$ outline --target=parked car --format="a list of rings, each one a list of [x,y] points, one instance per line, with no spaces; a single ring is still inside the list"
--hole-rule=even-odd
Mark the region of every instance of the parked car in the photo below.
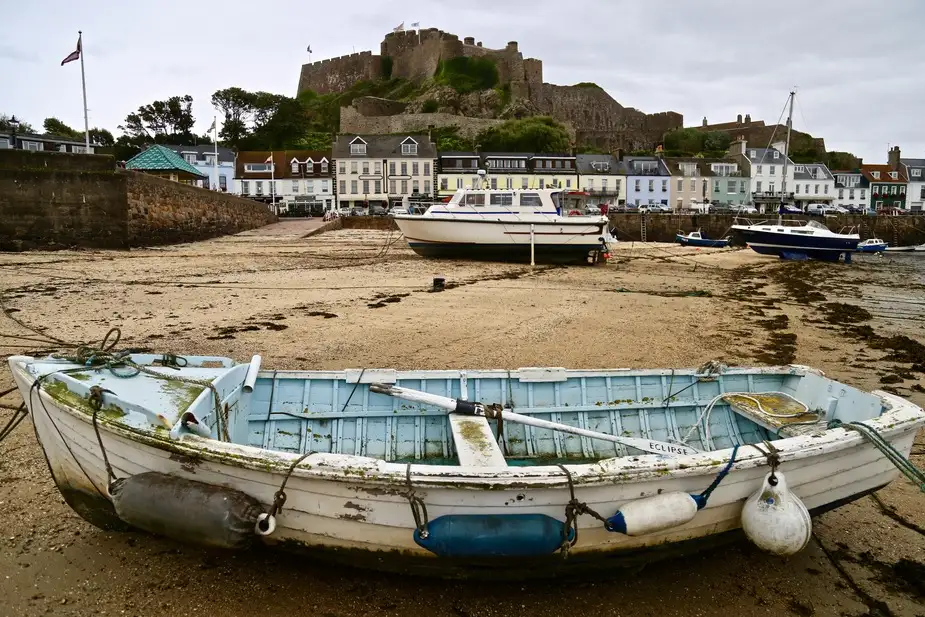
[[[406,215],[410,213],[407,208],[400,206],[394,206],[389,212],[390,215]]]
[[[826,204],[812,203],[814,204],[808,204],[806,208],[806,214],[819,215],[825,215]]]
[[[840,206],[834,205],[828,205],[824,207],[825,214],[847,214],[850,212],[845,208]]]
[[[357,207],[350,209],[350,216],[363,216],[367,215],[367,210],[363,208],[355,208]]]
[[[601,210],[599,207],[592,205],[587,205],[584,209],[584,215],[601,215]]]
[[[388,214],[387,210],[382,206],[378,205],[374,205],[369,207],[369,215],[376,216],[384,216]]]
[[[661,213],[670,213],[672,209],[668,206],[663,204],[648,204],[639,206],[638,212],[643,213],[652,213],[656,214]]]
[[[757,214],[758,210],[754,207],[746,204],[743,204],[736,207],[736,213],[741,214]]]
[[[803,214],[803,211],[798,207],[788,204],[784,204],[780,209],[780,214]]]
[[[349,207],[343,206],[345,207],[340,207],[337,211],[339,216],[350,216],[351,214],[352,209]]]

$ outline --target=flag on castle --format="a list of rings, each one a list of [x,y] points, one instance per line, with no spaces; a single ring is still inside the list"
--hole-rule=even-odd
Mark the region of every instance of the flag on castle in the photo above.
[[[81,52],[81,42],[82,36],[79,35],[76,50],[72,52],[61,62],[61,67],[65,64],[76,60],[80,58]]]
[[[403,31],[404,29],[404,21],[392,30],[395,32]]]
[[[419,28],[420,26],[420,22],[414,22],[410,24],[411,29],[412,28]]]

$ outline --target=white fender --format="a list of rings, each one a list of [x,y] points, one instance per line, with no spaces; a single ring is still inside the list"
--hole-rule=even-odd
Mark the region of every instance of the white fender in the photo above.
[[[608,520],[610,530],[632,536],[639,536],[679,526],[691,521],[698,511],[698,505],[692,496],[683,492],[669,492],[635,500],[623,505],[617,513]]]
[[[770,553],[783,556],[792,555],[802,550],[809,542],[812,532],[812,523],[808,510],[799,498],[788,489],[784,475],[779,472],[773,472],[766,475],[760,489],[747,499],[742,511],[741,525],[746,535],[756,546]],[[772,475],[776,477],[776,485],[769,482]]]

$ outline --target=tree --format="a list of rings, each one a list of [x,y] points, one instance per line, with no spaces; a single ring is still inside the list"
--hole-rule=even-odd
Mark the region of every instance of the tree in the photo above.
[[[105,147],[113,146],[115,144],[115,140],[111,132],[107,129],[93,128],[89,130],[90,136],[90,140],[92,144],[94,144]]]
[[[523,119],[509,120],[499,125],[485,130],[478,134],[477,140],[484,151],[491,151],[536,152],[540,153],[567,152],[570,147],[570,135],[564,126],[548,116],[536,116]]]
[[[78,131],[70,127],[60,120],[54,117],[44,119],[43,126],[44,131],[49,134],[78,140],[84,138],[84,134],[82,131]]]
[[[311,130],[311,121],[308,113],[298,100],[280,95],[271,95],[267,93],[258,93],[258,102],[255,108],[255,126],[250,135],[241,141],[242,147],[261,150],[291,148],[300,143]]]
[[[10,122],[12,117],[5,114],[0,114],[0,130],[7,131],[12,131],[12,126]],[[27,122],[18,119],[19,123],[17,130],[18,133],[35,133],[34,128]]]
[[[212,95],[211,102],[224,116],[222,128],[219,135],[223,141],[233,147],[237,147],[239,143],[247,134],[247,123],[253,111],[255,95],[237,87],[231,87],[217,91]]]
[[[128,114],[123,124],[118,127],[131,137],[142,138],[159,143],[174,142],[182,145],[195,143],[197,139],[192,133],[192,128],[195,123],[195,119],[192,113],[192,106],[193,98],[189,95],[171,97],[165,100],[159,100],[138,108],[137,112]]]
[[[727,150],[732,140],[731,136],[728,133],[720,131],[706,133],[704,138],[703,149],[709,151],[723,151]]]
[[[692,155],[704,150],[705,134],[693,128],[681,128],[672,130],[665,134],[663,141],[664,150],[685,155]]]

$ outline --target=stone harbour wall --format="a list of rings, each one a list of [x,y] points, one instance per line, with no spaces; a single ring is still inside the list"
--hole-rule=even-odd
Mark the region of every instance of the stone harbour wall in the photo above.
[[[127,221],[126,178],[115,171],[113,159],[107,156],[13,150],[0,150],[0,251],[51,250],[78,247],[113,249],[127,249]]]
[[[134,172],[125,172],[127,179],[127,218],[128,240],[130,246],[148,246],[196,241],[240,232],[264,226],[278,220],[265,204],[235,196],[181,184],[146,174]]]

